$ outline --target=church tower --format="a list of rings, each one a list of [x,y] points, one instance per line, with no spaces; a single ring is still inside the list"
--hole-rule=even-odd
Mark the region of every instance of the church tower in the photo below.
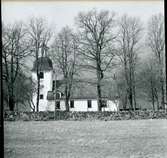
[[[40,78],[40,87],[39,104],[39,111],[46,111],[47,109],[47,95],[48,91],[50,91],[52,90],[53,78],[53,67],[52,62],[47,56],[43,56],[38,59],[38,64],[37,61],[34,62],[32,72],[32,78],[35,83],[37,83],[37,74],[36,69],[37,71],[37,65],[38,67]],[[33,102],[36,107],[37,97],[37,93],[35,93],[33,97]],[[35,111],[37,110],[35,106]]]

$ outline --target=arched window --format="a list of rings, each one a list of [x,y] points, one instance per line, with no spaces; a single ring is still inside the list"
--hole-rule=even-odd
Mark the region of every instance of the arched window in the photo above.
[[[56,94],[56,99],[60,99],[60,93],[58,91]]]

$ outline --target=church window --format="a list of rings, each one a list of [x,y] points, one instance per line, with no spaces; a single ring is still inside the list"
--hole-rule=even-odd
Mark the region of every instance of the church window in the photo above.
[[[107,100],[101,100],[101,107],[107,107]]]
[[[60,99],[60,93],[58,93],[60,92],[56,93],[56,99]]]
[[[53,81],[52,90],[53,92],[55,89],[55,81]]]
[[[88,108],[92,108],[92,104],[91,100],[89,100],[87,101],[88,107]]]
[[[56,104],[56,109],[60,109],[60,101],[57,101]]]
[[[43,99],[43,94],[40,94],[40,99]]]
[[[74,100],[70,100],[70,108],[74,108]]]
[[[43,79],[44,78],[44,74],[45,73],[41,72],[39,74],[40,79]]]

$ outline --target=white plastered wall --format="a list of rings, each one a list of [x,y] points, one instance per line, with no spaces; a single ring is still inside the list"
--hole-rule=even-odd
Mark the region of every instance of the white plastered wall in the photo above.
[[[53,71],[41,71],[44,72],[44,78],[42,79],[40,79],[40,86],[41,86],[40,90],[40,94],[43,94],[43,99],[40,99],[39,102],[39,111],[47,111],[48,106],[46,105],[48,104],[47,101],[48,103],[47,96],[47,92],[52,90],[52,79]],[[37,82],[37,76],[35,72],[34,73],[33,71],[32,76],[33,81]],[[36,106],[36,101],[37,95],[34,95],[33,97],[33,101]]]
[[[117,101],[107,100],[107,107],[103,108],[102,107],[102,111],[118,111],[119,109],[119,102]]]
[[[70,111],[84,111],[82,112],[91,111],[98,111],[98,109],[97,100],[93,99],[95,100],[92,100],[92,107],[90,108],[88,108],[87,101],[86,99],[76,99],[78,100],[74,100],[74,108],[70,108]],[[119,107],[117,106],[119,105],[118,101],[112,102],[114,101],[108,100],[107,102],[107,106],[106,108],[102,108],[102,111],[118,111]],[[51,100],[53,101],[48,101],[48,108],[49,106],[48,110],[50,111],[54,111],[55,109],[55,101]],[[65,106],[65,102],[66,101],[62,100],[60,102],[60,110],[64,111],[66,109]]]

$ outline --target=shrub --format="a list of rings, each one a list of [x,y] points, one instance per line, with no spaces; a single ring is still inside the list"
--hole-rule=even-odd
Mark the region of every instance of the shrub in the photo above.
[[[15,121],[15,118],[13,114],[9,114],[9,117],[8,115],[7,121]]]
[[[28,114],[24,113],[23,113],[21,117],[22,120],[25,121],[30,121],[30,118]]]
[[[44,121],[46,121],[50,120],[49,117],[50,116],[45,116],[41,119]]]

